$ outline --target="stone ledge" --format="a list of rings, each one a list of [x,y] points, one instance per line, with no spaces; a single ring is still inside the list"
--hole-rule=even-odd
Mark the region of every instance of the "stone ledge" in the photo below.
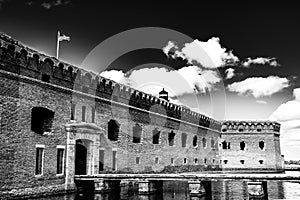
[[[0,200],[9,199],[23,199],[40,197],[54,195],[71,193],[76,191],[76,189],[75,185],[66,189],[65,184],[60,184],[62,185],[55,185],[44,187],[25,188],[19,189],[15,189],[8,191],[0,191]]]

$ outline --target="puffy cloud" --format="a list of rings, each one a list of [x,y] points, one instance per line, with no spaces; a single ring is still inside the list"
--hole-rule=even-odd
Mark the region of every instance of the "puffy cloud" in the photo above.
[[[278,62],[277,63],[276,58],[270,58],[258,57],[254,59],[248,58],[243,63],[242,62],[243,66],[248,67],[253,64],[258,64],[263,65],[267,64],[271,66],[278,67],[276,66],[280,66]]]
[[[235,75],[234,71],[236,71],[232,68],[229,68],[225,70],[226,75],[226,79],[230,79]]]
[[[268,65],[276,67],[281,65],[276,61],[276,58],[272,57],[266,57],[248,58],[244,61],[240,61],[238,57],[233,54],[232,50],[228,50],[220,45],[220,38],[216,37],[213,37],[207,41],[200,41],[196,39],[190,43],[184,44],[183,48],[179,48],[179,47],[174,41],[169,41],[167,45],[163,48],[163,52],[167,55],[173,58],[181,58],[187,60],[191,64],[195,65],[199,64],[207,68],[216,68],[224,66],[236,66],[240,64],[245,67],[249,67],[253,64]]]
[[[163,48],[164,53],[168,55],[172,55],[173,58],[180,57],[184,59],[188,60],[189,63],[194,64],[199,64],[207,68],[216,68],[236,63],[239,61],[238,57],[233,54],[232,51],[227,51],[227,49],[221,46],[219,37],[214,37],[205,42],[201,41],[197,39],[190,43],[186,43],[182,49],[178,48],[178,46],[173,42],[169,42],[166,47]]]
[[[190,93],[204,93],[213,89],[215,85],[221,81],[221,79],[217,72],[212,70],[204,70],[196,66],[187,66],[189,67],[184,67],[177,70],[168,70],[164,68],[145,68],[133,71],[129,74],[125,74],[124,72],[115,70],[107,71],[102,72],[100,75],[126,85],[129,85],[134,88],[157,96],[162,87],[166,88],[169,92],[171,96],[176,96],[185,94]]]
[[[176,42],[170,41],[169,41],[167,45],[162,49],[165,54],[169,56],[169,52],[172,51],[174,51],[178,49],[178,46],[174,43]]]
[[[254,96],[256,98],[258,98],[262,96],[269,96],[280,91],[285,88],[289,86],[289,80],[286,78],[282,78],[275,76],[270,76],[265,78],[261,77],[256,77],[248,78],[240,82],[236,82],[229,85],[227,87],[229,91],[236,92],[240,94],[250,94]]]
[[[191,66],[187,67],[184,67],[176,71],[189,83],[189,84],[191,88],[193,88],[194,91],[199,92],[205,93],[206,90],[212,90],[214,85],[219,82],[221,81],[221,80],[216,71],[210,70],[203,70],[196,66]]]
[[[102,76],[106,78],[110,79],[114,81],[119,82],[124,78],[125,78],[125,75],[123,71],[113,70],[109,70],[111,71],[105,71],[100,74]]]
[[[124,72],[120,70],[121,71],[117,70],[112,70],[108,71],[104,71],[100,74],[101,76],[112,80],[119,83],[132,87],[134,87],[135,83],[134,84],[133,80],[129,79]]]
[[[287,121],[296,120],[300,120],[300,102],[297,100],[292,100],[294,101],[289,101],[280,105],[272,114],[270,117],[270,119],[283,122]]]
[[[283,153],[285,154],[286,159],[295,159],[299,157],[298,151],[299,153],[300,149],[300,117],[300,88],[297,88],[293,90],[294,100],[289,101],[280,105],[270,116],[269,119],[275,121],[279,122],[281,125],[281,140]]]
[[[296,88],[293,90],[294,100],[289,101],[280,105],[271,115],[269,118],[272,120],[274,120],[282,122],[289,122],[289,124],[286,124],[288,128],[295,128],[294,124],[296,123],[300,128],[300,88]],[[294,120],[299,120],[299,122],[298,122]]]
[[[293,90],[293,94],[295,98],[295,100],[300,101],[300,88],[296,88]]]

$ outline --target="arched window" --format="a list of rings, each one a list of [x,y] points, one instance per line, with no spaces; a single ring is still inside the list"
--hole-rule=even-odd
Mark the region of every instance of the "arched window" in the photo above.
[[[133,128],[133,143],[139,143],[141,142],[141,138],[142,128],[139,124],[135,124],[135,126]]]
[[[198,140],[197,136],[194,136],[193,139],[193,147],[197,147],[198,146],[198,142],[197,138]]]
[[[259,143],[259,147],[262,151],[264,149],[265,145],[263,141],[260,141]]]
[[[174,146],[174,144],[175,132],[172,131],[168,133],[168,138],[169,146]]]
[[[187,135],[186,133],[182,133],[181,137],[182,143],[182,147],[186,147]]]
[[[33,109],[32,107],[31,118],[31,130],[39,134],[43,134],[45,132],[51,132],[54,116],[55,113],[53,111],[43,107],[34,107]]]
[[[224,141],[222,143],[222,149],[227,149],[227,143],[228,142]]]
[[[203,148],[206,148],[207,144],[207,142],[206,138],[203,138],[202,141]]]
[[[246,145],[244,141],[243,141],[241,142],[240,143],[240,150],[245,150],[245,147]]]
[[[196,158],[194,158],[194,163],[197,164],[198,163],[198,159]]]
[[[153,144],[159,144],[160,132],[156,127],[152,132],[153,134],[153,142],[152,140]]]
[[[186,164],[187,162],[187,158],[184,158],[183,163]]]
[[[119,134],[119,127],[120,127],[118,122],[115,120],[110,120],[108,123],[108,139],[113,140],[111,141],[115,141],[118,140]]]

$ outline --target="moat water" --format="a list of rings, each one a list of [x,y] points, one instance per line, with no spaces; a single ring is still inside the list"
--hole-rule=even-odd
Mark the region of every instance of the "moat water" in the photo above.
[[[188,184],[186,181],[164,181],[163,188],[162,192],[150,195],[138,195],[138,187],[134,186],[129,188],[123,188],[120,192],[116,192],[104,194],[99,194],[81,193],[66,195],[46,197],[37,199],[38,200],[106,200],[128,199],[133,200],[175,200],[195,199],[204,200],[242,200],[249,199],[248,191],[247,182],[243,180],[227,181],[218,181],[212,181],[211,188],[212,192],[204,196],[198,197],[191,197],[189,193]],[[267,184],[268,200],[287,199],[294,200],[296,199],[300,199],[300,182],[278,181],[268,181]],[[300,174],[300,172],[288,172],[293,173]]]

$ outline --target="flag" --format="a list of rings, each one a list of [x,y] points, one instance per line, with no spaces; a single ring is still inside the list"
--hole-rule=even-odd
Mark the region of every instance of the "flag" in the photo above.
[[[70,37],[65,35],[60,35],[60,32],[58,35],[58,41],[62,41],[67,40],[65,41],[70,41]]]
[[[58,31],[57,36],[57,42],[56,53],[56,57],[58,60],[59,52],[59,46],[60,42],[66,40],[66,41],[70,41],[70,37],[62,34],[61,36],[60,31]]]

